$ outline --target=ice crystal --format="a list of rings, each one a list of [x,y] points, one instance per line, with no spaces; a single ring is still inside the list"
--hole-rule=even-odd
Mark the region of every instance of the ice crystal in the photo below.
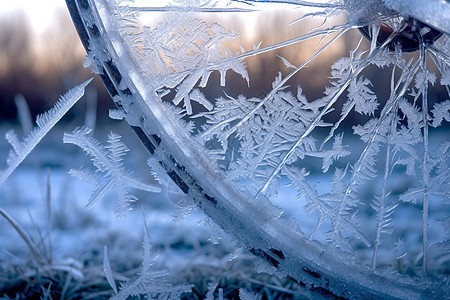
[[[175,1],[155,8],[112,4],[115,22],[105,30],[125,45],[117,56],[118,65],[127,77],[116,84],[122,93],[114,99],[120,106],[124,104],[124,117],[133,126],[139,126],[158,137],[154,152],[158,162],[183,190],[194,199],[221,224],[242,233],[233,213],[224,216],[207,209],[216,204],[217,210],[229,208],[219,201],[225,195],[236,197],[237,220],[250,212],[269,237],[274,237],[269,217],[295,232],[297,237],[303,238],[303,232],[338,256],[358,252],[360,248],[369,247],[373,259],[363,258],[359,263],[379,268],[378,257],[383,256],[393,259],[392,244],[387,242],[388,235],[403,236],[403,228],[393,221],[398,213],[407,212],[412,203],[421,205],[422,275],[427,273],[429,238],[429,207],[436,204],[448,213],[448,181],[449,147],[447,142],[436,142],[448,128],[449,114],[449,49],[447,18],[438,14],[430,21],[427,14],[432,4],[413,1],[410,8],[404,10],[405,1],[370,0],[345,0],[322,3],[299,1],[200,1]],[[256,42],[253,48],[235,44],[240,35],[220,24],[220,18],[212,19],[211,14],[255,11],[267,4],[288,4],[295,8],[314,7],[312,12],[295,11],[288,25],[305,24],[310,17],[321,17],[322,25],[288,39]],[[302,78],[313,60],[320,60],[336,41],[351,33],[357,27],[369,41],[344,42],[351,50],[332,64],[328,81],[321,95],[310,95],[303,85]],[[252,90],[252,85],[263,81],[263,72],[250,73],[250,63],[253,58],[272,55],[278,69],[271,76],[272,81],[263,92]],[[299,64],[298,57],[289,57],[281,53],[311,39],[318,39],[318,47]],[[273,256],[261,249],[253,249],[277,267],[285,256],[277,249]],[[271,244],[249,229],[242,238],[247,244]],[[162,17],[150,25],[142,21],[147,13]],[[144,112],[133,106],[140,96],[148,111]],[[330,23],[332,17],[345,14],[343,24]],[[245,200],[258,208],[245,210]],[[305,220],[298,211],[309,213],[311,219]],[[431,32],[436,40],[425,40],[424,36]],[[121,57],[124,48],[131,57]],[[230,70],[239,75],[230,80]],[[237,90],[238,79],[245,88]],[[394,186],[397,181],[402,181],[401,187]],[[284,214],[267,212],[284,210]],[[417,8],[424,5],[424,14]],[[436,97],[435,91],[444,91]],[[299,250],[298,257],[306,255]],[[347,261],[353,267],[356,261]],[[129,82],[132,90],[125,89]]]
[[[116,195],[116,212],[119,216],[124,214],[129,209],[129,205],[137,200],[136,196],[129,193],[128,189],[133,188],[151,192],[160,192],[160,188],[154,185],[145,183],[138,178],[134,176],[131,172],[126,170],[123,161],[123,157],[130,150],[120,141],[121,137],[117,134],[111,132],[108,137],[108,146],[103,146],[90,134],[91,129],[84,127],[75,129],[72,133],[64,133],[64,143],[69,143],[77,145],[92,157],[92,161],[97,170],[92,172],[89,168],[83,167],[76,169],[71,169],[68,173],[85,181],[93,184],[97,187],[91,196],[87,205],[89,207],[102,198],[110,191],[114,191]],[[104,174],[101,177],[99,173]]]
[[[179,299],[182,293],[191,291],[194,286],[190,284],[172,285],[168,277],[169,271],[163,267],[158,265],[159,252],[153,249],[147,229],[146,223],[143,241],[143,258],[141,271],[138,278],[133,281],[123,283],[118,292],[116,292],[115,284],[111,277],[111,272],[108,267],[109,263],[106,255],[104,264],[106,265],[105,272],[109,282],[116,293],[111,299],[127,299],[132,296],[144,296],[148,299]]]
[[[5,135],[7,140],[11,145],[13,149],[11,150],[7,160],[7,168],[0,171],[0,186],[9,176],[29,154],[36,146],[54,126],[67,112],[84,94],[85,87],[87,86],[92,79],[91,79],[72,89],[62,96],[52,109],[44,113],[37,116],[36,122],[38,126],[36,127],[21,141],[13,130],[9,130]]]
[[[446,161],[447,150],[431,151],[428,139],[430,127],[440,127],[449,120],[449,100],[437,102],[428,110],[428,90],[438,83],[448,87],[448,56],[445,51],[448,46],[448,36],[432,45],[419,45],[416,58],[408,61],[403,56],[400,43],[388,45],[398,32],[383,40],[372,39],[369,49],[365,49],[361,40],[347,57],[341,57],[332,65],[329,85],[325,88],[323,97],[308,100],[299,84],[294,94],[289,84],[294,76],[333,42],[353,26],[366,26],[375,35],[387,34],[379,22],[401,19],[380,0],[363,2],[353,0],[332,2],[325,4],[299,2],[299,5],[318,6],[323,11],[305,16],[321,15],[326,18],[342,12],[349,14],[349,22],[340,26],[332,26],[326,32],[319,29],[298,38],[265,47],[260,44],[251,51],[232,52],[225,47],[238,36],[216,22],[208,22],[201,19],[201,14],[210,11],[225,11],[234,7],[251,7],[256,1],[237,3],[179,1],[152,10],[165,12],[164,19],[152,27],[135,24],[133,33],[121,31],[125,39],[133,40],[131,51],[145,67],[143,75],[164,104],[164,110],[173,117],[174,123],[194,142],[204,149],[205,157],[210,159],[215,172],[223,173],[227,181],[247,190],[256,198],[277,196],[281,188],[280,183],[291,182],[297,190],[298,200],[306,199],[304,210],[318,214],[317,225],[310,234],[311,238],[327,220],[332,224],[325,236],[329,242],[343,249],[350,249],[351,236],[369,246],[368,233],[360,228],[360,208],[367,204],[371,205],[376,220],[373,267],[375,266],[382,235],[392,233],[391,216],[401,201],[414,202],[431,194],[447,199],[435,183],[448,180],[440,170]],[[271,90],[261,97],[225,93],[216,99],[208,99],[203,92],[210,82],[211,72],[220,72],[220,85],[226,85],[226,71],[233,70],[250,83],[250,76],[246,68],[245,58],[293,45],[305,39],[335,33],[335,37],[321,48],[302,65],[296,66],[285,57],[277,55],[281,62],[291,71],[287,74],[279,73],[273,81]],[[393,171],[405,166],[405,175],[421,179],[417,187],[412,187],[395,200],[387,184]],[[365,73],[368,68],[388,69],[392,71],[387,96],[381,97],[372,81]],[[307,161],[320,159],[321,170],[330,176],[331,191],[323,192],[309,180],[312,170]],[[370,183],[381,186],[382,192],[364,200],[360,194]],[[346,129],[345,122],[356,114],[364,116],[352,125],[353,133]],[[440,73],[430,72],[425,57],[431,57]],[[362,147],[358,152],[351,144],[355,136],[359,137]],[[330,123],[328,116],[335,110],[340,110],[339,118]],[[119,18],[124,18],[130,11],[116,9]],[[193,101],[204,107],[194,115]],[[328,128],[326,135],[319,133]],[[419,148],[425,144],[425,150]]]

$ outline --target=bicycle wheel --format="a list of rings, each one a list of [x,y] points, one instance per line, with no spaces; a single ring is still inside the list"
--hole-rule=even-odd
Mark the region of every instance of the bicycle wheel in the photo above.
[[[285,275],[290,276],[311,290],[346,298],[395,298],[446,297],[448,281],[448,233],[441,234],[449,222],[449,180],[447,172],[450,154],[447,130],[449,118],[450,44],[446,17],[429,20],[422,13],[402,14],[392,10],[380,1],[333,1],[329,3],[313,3],[301,1],[175,1],[169,4],[147,6],[138,1],[66,0],[80,37],[88,53],[86,61],[100,76],[121,113],[150,152],[154,168],[161,169],[219,225],[236,236],[242,244]],[[259,15],[267,24],[276,19],[277,36],[252,47],[224,25],[223,16],[239,23],[238,14]],[[316,63],[328,63],[332,48],[341,39],[348,41],[358,33],[357,27],[370,41],[358,37],[348,52],[348,57],[339,58],[332,66],[328,85],[319,97],[302,86],[302,82],[314,74],[308,67]],[[285,9],[281,18],[266,17],[276,13],[275,8]],[[317,48],[301,47],[312,39]],[[319,23],[307,23],[308,18],[319,18]],[[414,218],[414,224],[405,224],[405,218]]]

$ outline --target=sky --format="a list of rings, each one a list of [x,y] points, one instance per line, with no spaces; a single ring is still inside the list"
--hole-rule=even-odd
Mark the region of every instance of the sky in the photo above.
[[[20,65],[16,64],[19,56],[14,51],[0,52],[0,81],[0,86],[5,93],[0,95],[0,105],[4,113],[7,101],[12,113],[16,112],[12,100],[17,93],[25,94],[28,100],[38,103],[43,100],[44,91],[55,91],[54,75],[52,80],[48,80],[48,87],[42,83],[38,85],[30,84],[30,80],[15,81],[11,85],[8,80],[16,75],[25,78],[22,67],[28,71],[30,76],[45,80],[44,74],[59,74],[68,70],[76,69],[76,65],[82,66],[82,62],[85,52],[71,23],[65,0],[0,0],[0,21],[8,15],[7,21],[15,21],[13,12],[23,11],[28,17],[35,34],[30,35],[31,42],[26,45],[32,50],[26,51],[29,55],[28,60],[20,59]],[[236,22],[236,15],[230,14],[223,17],[223,24],[227,23],[235,26],[234,31],[242,33],[239,42],[249,50],[263,39],[258,35],[259,26],[266,25],[270,23],[266,17],[258,19],[258,13],[243,13],[240,22]],[[136,0],[137,4],[150,3],[154,6],[165,4],[170,0]],[[266,26],[261,26],[267,34],[272,34],[272,30]],[[256,71],[262,64],[254,60],[253,65]],[[294,49],[292,53],[300,60],[301,56]],[[4,59],[4,57],[11,54],[14,59]],[[57,79],[66,80],[65,75],[60,75]],[[284,35],[277,34],[277,39],[285,38]],[[274,42],[274,38],[270,37],[267,43]],[[58,14],[64,14],[67,19],[61,18]],[[225,3],[229,0],[216,0]],[[14,48],[1,45],[9,49]],[[61,92],[65,91],[61,85]],[[80,72],[77,76],[85,73]],[[5,26],[2,30],[7,30]],[[49,95],[47,98],[52,99]]]
[[[51,24],[54,12],[57,9],[65,6],[65,0],[17,0],[11,1],[3,0],[0,6],[0,16],[5,13],[15,10],[19,9],[23,9],[27,15],[36,33],[41,33]]]
[[[16,0],[12,1],[8,0],[3,0],[0,6],[0,18],[3,13],[18,9],[23,9],[27,15],[36,33],[40,34],[51,24],[55,10],[66,6],[65,0]],[[256,20],[256,14],[245,14],[244,20],[247,25],[246,27],[252,29]],[[152,5],[159,6],[167,2],[164,0],[152,0]],[[137,0],[136,3],[146,3],[141,0]],[[278,9],[280,6],[278,3],[277,5]]]

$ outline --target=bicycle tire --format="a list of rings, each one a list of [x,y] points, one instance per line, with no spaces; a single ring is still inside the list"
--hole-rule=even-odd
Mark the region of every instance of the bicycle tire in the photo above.
[[[430,282],[415,283],[401,276],[374,273],[367,267],[362,266],[358,268],[344,262],[351,261],[351,257],[342,252],[341,257],[336,257],[336,251],[327,252],[327,248],[291,231],[286,231],[286,227],[291,225],[260,206],[247,200],[254,196],[243,192],[237,193],[233,188],[222,184],[224,178],[210,169],[208,160],[201,160],[202,154],[189,138],[179,134],[178,129],[164,112],[158,108],[159,104],[152,96],[153,91],[149,90],[136,74],[130,74],[129,69],[132,60],[125,51],[121,51],[121,37],[108,28],[107,20],[100,18],[99,9],[108,14],[107,7],[92,0],[66,0],[67,6],[80,38],[87,52],[94,62],[94,69],[99,75],[118,108],[126,114],[130,111],[140,111],[141,115],[126,120],[147,149],[158,161],[169,176],[184,193],[192,198],[200,208],[227,232],[232,233],[242,245],[269,263],[283,274],[291,277],[311,290],[327,295],[352,299],[393,299],[413,299],[431,297]],[[195,163],[189,158],[197,157]],[[270,202],[263,197],[261,202]]]

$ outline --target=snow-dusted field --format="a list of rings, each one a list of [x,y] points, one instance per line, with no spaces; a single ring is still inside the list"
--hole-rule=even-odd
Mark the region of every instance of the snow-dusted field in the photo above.
[[[67,298],[101,298],[113,296],[113,290],[107,283],[103,267],[104,247],[108,248],[108,255],[114,278],[118,282],[125,282],[135,279],[139,274],[143,257],[143,242],[146,224],[153,252],[159,253],[155,262],[159,269],[169,270],[171,284],[195,284],[194,291],[183,296],[189,299],[197,299],[206,294],[208,288],[217,284],[224,288],[225,296],[236,294],[239,287],[272,293],[274,297],[296,295],[302,298],[310,298],[310,294],[292,281],[265,274],[257,274],[261,262],[247,252],[241,250],[233,239],[214,224],[185,197],[174,184],[165,185],[161,193],[136,193],[139,199],[125,216],[119,217],[114,213],[114,195],[109,194],[101,201],[87,209],[86,204],[95,187],[67,174],[69,169],[89,162],[89,158],[75,146],[62,144],[63,128],[55,128],[0,188],[1,206],[21,227],[29,236],[45,262],[38,263],[24,240],[5,218],[0,218],[0,300],[17,297],[21,299],[29,297],[33,282],[43,289],[37,293],[44,295],[45,288],[54,297],[59,290],[54,282],[53,290],[45,280],[34,282],[36,277],[51,278],[55,281],[62,275],[67,284],[79,285]],[[133,151],[125,160],[127,168],[140,172],[136,166],[145,162],[147,154],[127,126],[111,128],[126,137],[125,141]],[[97,130],[95,134],[100,140],[108,134],[110,128]],[[0,156],[6,158],[9,148],[2,142]],[[88,283],[102,285],[94,290]],[[138,174],[153,181],[150,175]],[[2,133],[9,128],[3,127]]]
[[[172,183],[164,182],[162,193],[136,192],[139,200],[125,216],[119,217],[114,213],[114,195],[110,194],[89,208],[85,207],[94,187],[68,174],[68,169],[89,163],[89,158],[75,146],[61,143],[63,132],[72,128],[55,128],[0,188],[2,198],[1,205],[28,234],[49,264],[45,267],[36,265],[29,247],[5,218],[0,218],[0,266],[2,285],[11,284],[11,268],[19,271],[15,275],[27,272],[24,276],[34,276],[33,272],[59,271],[72,276],[74,281],[90,279],[93,271],[97,279],[106,281],[103,265],[104,245],[108,248],[109,259],[116,281],[123,282],[134,279],[139,273],[143,255],[142,243],[144,236],[146,223],[153,251],[159,251],[157,266],[168,271],[174,283],[193,284],[204,288],[198,294],[206,293],[207,285],[220,281],[224,285],[229,284],[230,277],[237,281],[234,287],[247,286],[255,288],[255,282],[265,284],[257,280],[257,270],[271,271],[261,266],[258,260],[247,252],[242,252],[234,240],[215,225]],[[138,167],[145,163],[147,153],[127,126],[121,124],[98,130],[94,134],[100,141],[104,140],[111,129],[123,135],[125,143],[134,151],[125,158],[126,167],[150,182],[155,180],[149,174],[141,174],[147,169]],[[412,208],[401,216],[395,215],[395,227],[409,228],[410,233],[420,232],[420,222],[410,222],[420,218],[420,208]],[[284,207],[283,193],[296,193],[288,188],[273,201],[290,213],[286,217],[295,218],[301,222],[302,228],[312,229],[316,223],[303,212],[296,214],[293,207]],[[274,295],[300,295],[302,299],[312,296],[297,286],[290,289],[278,286],[279,290],[275,290]],[[404,238],[407,248],[420,252],[420,236],[412,234]],[[432,222],[430,226],[431,237],[437,241],[444,239],[446,234],[433,228],[440,228]],[[104,282],[105,286],[100,294],[91,294],[105,296],[112,295],[112,289]],[[314,178],[323,191],[330,188],[318,177]],[[8,148],[2,144],[0,157],[6,157]],[[361,251],[360,255],[370,260],[371,251]],[[446,213],[431,209],[430,213],[436,217]],[[387,255],[381,263],[390,264]]]

